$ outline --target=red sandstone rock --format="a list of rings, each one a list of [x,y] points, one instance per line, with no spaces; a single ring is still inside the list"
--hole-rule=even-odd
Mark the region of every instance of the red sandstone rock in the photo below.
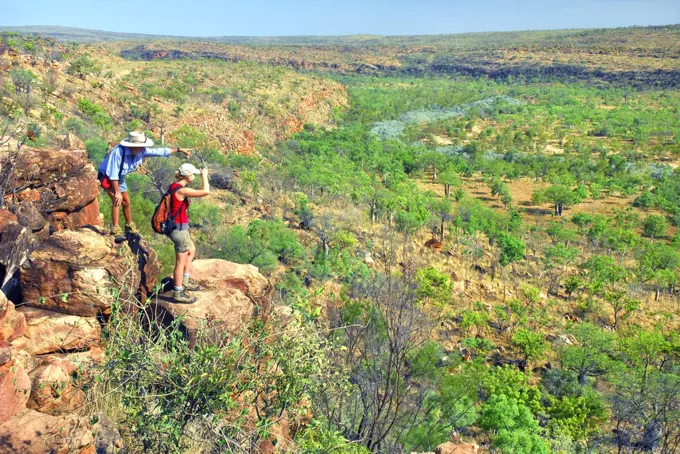
[[[29,374],[33,386],[27,406],[40,412],[56,416],[71,413],[82,407],[84,399],[84,392],[78,387],[78,377],[83,369],[79,363],[73,361],[66,355],[46,355],[41,358],[42,364]]]
[[[29,307],[22,307],[17,310],[26,318],[27,326],[25,335],[13,342],[14,346],[35,355],[57,352],[86,349],[98,343],[100,338],[100,325],[95,317],[83,317]]]
[[[14,304],[5,297],[4,293],[0,292],[0,342],[10,342],[24,334],[27,327],[24,315],[21,313],[16,311]]]
[[[12,348],[10,344],[6,342],[1,342],[0,340],[0,366],[2,366],[7,363],[10,359],[12,355]]]
[[[172,292],[159,296],[154,302],[153,309],[161,317],[168,322],[179,316],[183,316],[182,325],[188,334],[190,344],[194,345],[198,332],[203,328],[209,328],[210,332],[219,336],[236,333],[245,327],[257,314],[258,309],[256,299],[264,293],[267,287],[267,280],[251,265],[243,265],[216,259],[194,261],[191,279],[202,286],[202,290],[195,293],[197,300],[194,304],[176,304],[172,302]]]
[[[9,420],[19,412],[24,409],[29,397],[31,385],[29,377],[22,365],[10,360],[0,367],[0,424]],[[0,454],[2,451],[2,436],[0,432]]]
[[[193,262],[191,275],[192,279],[204,287],[212,289],[227,288],[232,288],[253,296],[259,296],[264,292],[268,284],[267,280],[261,275],[256,267],[252,265],[248,265],[238,264],[223,260],[217,259],[202,259]]]
[[[143,301],[154,292],[160,273],[160,265],[155,250],[149,245],[147,241],[140,237],[130,237],[126,243],[135,257],[140,275],[139,297],[140,301]]]
[[[0,209],[0,235],[5,227],[9,224],[15,224],[19,222],[16,217],[13,213],[8,210],[4,209]]]
[[[442,243],[436,239],[432,238],[433,239],[428,240],[424,245],[435,250],[441,250],[442,246]]]
[[[97,231],[85,228],[77,231],[65,230],[52,235],[35,250],[21,269],[20,279],[24,297],[24,305],[81,316],[94,316],[100,313],[108,314],[115,299],[114,293],[120,292],[120,297],[125,301],[135,295],[140,285],[140,274],[137,268],[136,258],[127,245],[116,245],[112,238]]]
[[[4,227],[0,240],[0,271],[0,283],[5,291],[9,290],[5,285],[11,280],[20,267],[28,258],[31,253],[38,245],[40,241],[38,237],[31,232],[28,228],[22,226],[17,223],[10,223]]]
[[[14,454],[18,453],[27,454],[40,454],[51,453],[60,454],[80,453],[92,444],[94,440],[91,429],[86,418],[79,417],[74,415],[64,416],[54,416],[40,413],[31,409],[25,409],[0,426],[0,454]]]
[[[457,444],[452,442],[448,442],[438,446],[435,450],[435,454],[477,454],[479,451],[479,446],[474,443],[469,443]]]
[[[256,307],[252,300],[238,290],[232,288],[208,289],[195,293],[197,301],[191,304],[173,304],[171,297],[172,293],[160,296],[155,300],[154,309],[167,323],[180,316],[184,316],[180,325],[187,331],[190,345],[194,346],[199,331],[204,328],[210,331],[211,335],[223,336],[240,332],[256,316]]]
[[[71,133],[67,133],[69,134],[57,136],[57,138],[60,142],[59,143],[60,147],[65,150],[85,150],[86,146],[84,142],[79,138]]]
[[[94,167],[88,162],[86,151],[49,150],[45,149],[27,149],[18,157],[15,175],[15,186],[21,190],[6,197],[15,197],[18,202],[25,201],[34,205],[57,230],[65,228],[75,228],[87,225],[101,225],[101,217],[99,213],[97,197],[99,193],[99,187]]]

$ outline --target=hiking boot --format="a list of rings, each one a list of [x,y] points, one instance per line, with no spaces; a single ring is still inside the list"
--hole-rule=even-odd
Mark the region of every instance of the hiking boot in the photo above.
[[[119,225],[115,225],[113,226],[112,226],[109,232],[110,235],[116,237],[123,235],[123,232],[120,226]]]
[[[187,290],[181,290],[179,291],[173,290],[173,303],[190,304],[196,302],[196,298],[190,295],[185,291]]]
[[[135,234],[135,235],[139,233],[134,223],[132,222],[128,224],[126,224],[125,229],[125,233],[128,234]]]
[[[109,232],[109,236],[110,234],[114,239],[115,244],[119,244],[127,240],[127,238],[123,233],[120,227],[121,226],[115,225],[117,226],[113,226]]]
[[[186,279],[183,280],[183,285],[184,289],[192,292],[199,291],[201,290],[200,286],[196,283],[193,282],[189,279],[184,278]]]

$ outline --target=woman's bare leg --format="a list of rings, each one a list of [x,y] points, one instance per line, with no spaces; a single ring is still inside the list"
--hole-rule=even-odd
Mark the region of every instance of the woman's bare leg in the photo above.
[[[183,279],[183,275],[186,264],[188,257],[189,252],[188,251],[184,252],[180,252],[176,253],[176,263],[173,274],[174,284],[175,288],[179,288],[182,287]]]

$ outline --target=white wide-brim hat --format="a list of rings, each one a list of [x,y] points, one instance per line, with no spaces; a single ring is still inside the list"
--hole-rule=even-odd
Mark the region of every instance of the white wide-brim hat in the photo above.
[[[129,133],[128,138],[123,139],[120,143],[120,145],[130,147],[149,147],[153,146],[153,140],[145,136],[144,132],[137,131],[133,131]]]

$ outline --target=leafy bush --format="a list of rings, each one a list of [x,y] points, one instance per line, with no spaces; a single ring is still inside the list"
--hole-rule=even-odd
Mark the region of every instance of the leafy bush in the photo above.
[[[98,137],[94,137],[96,138],[89,139],[85,141],[88,157],[91,161],[97,165],[102,162],[108,151],[109,145],[107,141]]]
[[[584,388],[582,395],[576,396],[565,395],[559,398],[549,397],[548,413],[551,417],[549,427],[551,431],[559,433],[565,433],[575,440],[582,440],[587,438],[599,431],[598,426],[606,420],[606,415],[603,402],[600,396],[595,391],[590,388]]]
[[[19,68],[13,68],[10,72],[10,76],[13,83],[17,92],[21,92],[30,93],[33,84],[37,77],[32,71]]]
[[[246,229],[238,225],[217,237],[218,248],[217,255],[222,258],[240,263],[247,263],[255,265],[264,273],[268,274],[274,271],[280,259],[285,264],[293,264],[304,258],[305,251],[293,233],[279,220],[273,221],[253,220]]]
[[[113,122],[110,116],[105,112],[103,108],[87,98],[81,98],[77,100],[77,105],[80,111],[91,119],[93,123],[103,129],[109,129],[113,126]]]
[[[538,422],[533,416],[529,408],[516,400],[500,394],[492,396],[483,406],[482,414],[478,422],[480,427],[493,433],[492,443],[494,447],[504,454],[548,454],[550,450],[546,443],[541,437]]]
[[[66,69],[67,74],[77,76],[83,78],[88,75],[92,74],[101,70],[101,67],[96,64],[96,62],[87,55],[83,55],[72,61],[67,71]]]
[[[417,293],[420,298],[427,298],[438,304],[445,304],[451,302],[452,292],[452,286],[450,276],[433,267],[418,269],[416,276],[416,281],[418,285],[418,289]]]
[[[88,130],[86,126],[82,121],[75,117],[71,117],[66,120],[65,125],[66,129],[79,137],[84,137],[88,134]]]
[[[643,208],[650,208],[654,207],[656,203],[654,195],[649,191],[645,191],[637,197],[633,202],[633,206]]]
[[[668,228],[668,224],[664,216],[658,215],[650,215],[644,220],[643,229],[643,234],[648,237],[653,238],[664,236]]]
[[[145,328],[136,317],[122,310],[122,301],[117,301],[112,308],[112,314],[104,333],[107,339],[106,358],[91,392],[95,398],[106,399],[114,405],[121,424],[131,428],[130,439],[134,451],[155,452],[193,452],[199,445],[208,452],[227,452],[237,446],[255,448],[259,442],[269,438],[269,431],[285,410],[294,417],[303,397],[312,389],[314,377],[324,377],[326,348],[314,332],[300,325],[291,334],[277,330],[277,336],[271,336],[272,326],[254,320],[248,328],[227,338],[219,335],[209,323],[199,331],[194,346],[189,345],[177,319],[168,327],[153,319],[147,319]],[[316,439],[322,446],[343,441],[340,437]]]

